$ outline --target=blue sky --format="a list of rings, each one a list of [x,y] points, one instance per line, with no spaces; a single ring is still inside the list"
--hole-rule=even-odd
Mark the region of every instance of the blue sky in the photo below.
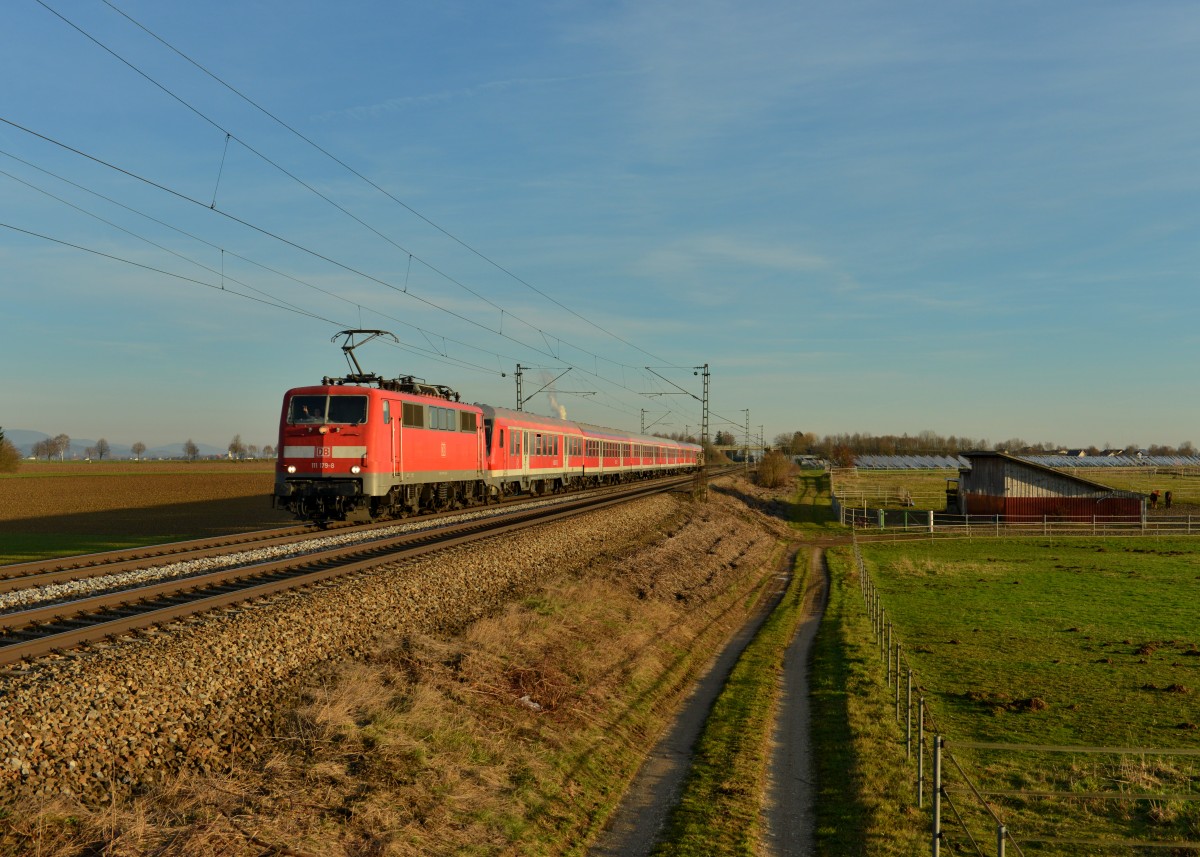
[[[749,412],[754,432],[922,432],[1081,445],[1200,441],[1195,373],[1200,161],[1200,10],[1188,3],[1062,3],[530,2],[153,2],[132,0],[11,0],[0,37],[0,224],[3,386],[0,425],[123,442],[272,443],[281,392],[345,370],[333,333],[353,326],[393,330],[404,348],[370,344],[358,353],[366,368],[451,385],[468,400],[513,406],[515,363],[527,365],[526,394],[571,366],[555,387],[569,417],[635,430],[645,420],[671,432],[699,423],[699,404],[671,385],[701,394],[692,366],[710,364],[713,432]],[[373,187],[170,50],[172,46],[389,194]],[[551,412],[544,394],[527,408]]]

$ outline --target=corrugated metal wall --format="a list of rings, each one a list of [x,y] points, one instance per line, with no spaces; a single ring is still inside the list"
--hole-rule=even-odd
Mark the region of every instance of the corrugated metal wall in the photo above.
[[[967,515],[1001,515],[1011,521],[1018,521],[1022,519],[1041,520],[1045,517],[1053,520],[1064,519],[1091,520],[1093,516],[1100,518],[1139,518],[1141,513],[1141,501],[1136,498],[1119,498],[1045,497],[1029,497],[1001,498],[984,495],[968,495],[967,499]]]
[[[1043,516],[1053,518],[1132,517],[1140,516],[1142,504],[1141,496],[1128,496],[1129,492],[1117,492],[1127,496],[1113,496],[1113,490],[1082,483],[1065,474],[1054,473],[1004,458],[985,456],[971,459],[972,469],[962,474],[960,485],[960,507],[962,512],[972,515],[1003,515],[1009,518],[1027,518],[1040,520]]]

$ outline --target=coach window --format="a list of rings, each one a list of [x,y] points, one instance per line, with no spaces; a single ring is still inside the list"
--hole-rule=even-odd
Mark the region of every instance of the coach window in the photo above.
[[[390,424],[391,420],[390,409],[390,404],[389,400],[383,400],[382,405],[383,422],[386,424]]]
[[[472,412],[459,412],[460,431],[473,433],[477,431],[477,415]]]

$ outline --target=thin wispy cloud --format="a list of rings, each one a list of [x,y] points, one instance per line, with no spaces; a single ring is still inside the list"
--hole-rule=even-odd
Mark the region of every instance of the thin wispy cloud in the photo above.
[[[400,96],[372,104],[354,106],[326,112],[313,117],[313,121],[326,122],[343,117],[355,120],[373,120],[412,108],[447,103],[459,100],[481,98],[516,90],[528,90],[576,83],[581,81],[620,77],[634,76],[640,73],[635,71],[615,71],[604,73],[542,77],[524,77],[487,81],[465,87],[411,95]]]

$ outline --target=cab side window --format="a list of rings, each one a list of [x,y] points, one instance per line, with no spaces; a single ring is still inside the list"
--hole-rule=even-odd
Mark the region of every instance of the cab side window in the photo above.
[[[415,428],[423,428],[425,424],[424,417],[424,409],[422,405],[408,402],[403,402],[403,426]]]

